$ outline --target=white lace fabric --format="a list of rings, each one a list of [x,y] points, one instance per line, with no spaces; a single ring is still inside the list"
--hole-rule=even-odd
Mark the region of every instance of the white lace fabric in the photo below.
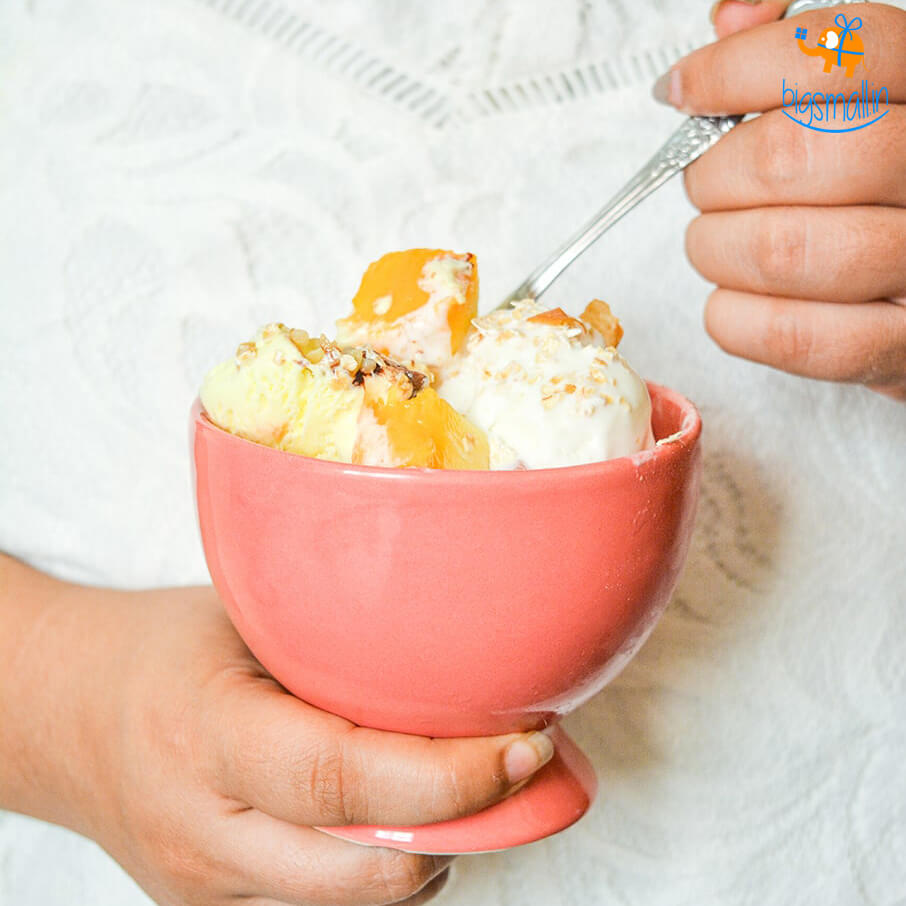
[[[189,485],[188,411],[204,371],[269,319],[320,331],[345,311],[365,264],[389,249],[427,245],[477,253],[487,309],[601,205],[663,141],[679,117],[649,101],[649,83],[683,52],[709,39],[705,6],[670,0],[464,0],[460,3],[269,0],[7,0],[0,8],[0,408],[5,434],[0,461],[0,547],[64,577],[126,587],[207,581]],[[695,538],[675,600],[647,645],[621,676],[565,723],[599,770],[601,797],[581,823],[552,839],[511,852],[464,859],[441,902],[503,906],[850,904],[901,906],[906,874],[906,669],[906,560],[903,556],[906,409],[863,390],[802,380],[725,356],[703,334],[700,311],[708,290],[683,257],[683,227],[693,215],[678,179],[630,215],[575,265],[545,298],[575,314],[593,295],[606,299],[625,324],[624,354],[644,376],[677,388],[698,403],[704,417],[705,475]],[[21,906],[128,906],[149,901],[98,847],[56,827],[0,814],[0,903]]]

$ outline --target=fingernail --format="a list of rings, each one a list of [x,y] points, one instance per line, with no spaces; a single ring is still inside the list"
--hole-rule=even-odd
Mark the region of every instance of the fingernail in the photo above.
[[[511,785],[517,783],[529,777],[550,760],[554,753],[554,744],[548,736],[539,732],[534,732],[527,736],[517,740],[510,744],[505,753],[504,764],[508,779]]]
[[[652,94],[654,99],[662,103],[671,105],[677,108],[681,108],[682,95],[680,74],[678,69],[674,67],[670,70],[659,77],[652,88]]]
[[[713,4],[710,10],[709,15],[710,22],[714,24],[719,9],[726,0],[717,0]],[[757,5],[763,1],[761,0],[737,0],[737,2],[742,2],[751,5]]]

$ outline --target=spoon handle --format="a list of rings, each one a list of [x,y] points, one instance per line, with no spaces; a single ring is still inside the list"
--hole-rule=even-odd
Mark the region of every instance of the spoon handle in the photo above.
[[[687,119],[648,162],[604,208],[560,249],[535,269],[524,282],[498,305],[498,309],[505,308],[515,301],[527,298],[537,299],[567,267],[623,216],[671,178],[699,157],[742,120],[742,115],[728,116],[694,116]],[[784,19],[809,10],[841,4],[863,2],[865,0],[795,0],[785,11]]]
[[[549,259],[536,268],[523,283],[497,307],[503,308],[520,299],[539,297],[568,265],[592,245],[602,234],[639,203],[706,151],[742,120],[741,116],[705,117],[688,117],[662,147],[601,211]]]

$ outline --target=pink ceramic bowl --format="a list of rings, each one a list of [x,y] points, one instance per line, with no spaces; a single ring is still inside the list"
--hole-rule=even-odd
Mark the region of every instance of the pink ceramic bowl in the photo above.
[[[203,543],[213,581],[237,630],[260,661],[288,690],[315,706],[369,727],[432,736],[486,735],[544,727],[592,696],[628,662],[652,629],[675,585],[689,545],[700,479],[700,417],[690,402],[669,389],[650,384],[656,448],[635,455],[586,466],[515,472],[399,470],[338,464],[285,453],[235,437],[210,423],[196,403],[193,415],[197,502]],[[576,781],[591,800],[590,780],[581,776]],[[501,848],[482,841],[469,849]],[[573,769],[572,775],[589,774],[587,765]],[[445,844],[430,851],[453,851]]]

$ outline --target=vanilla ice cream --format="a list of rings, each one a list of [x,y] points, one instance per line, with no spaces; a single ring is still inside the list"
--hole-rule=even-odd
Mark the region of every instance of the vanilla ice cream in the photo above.
[[[570,317],[558,309],[547,311],[535,302],[527,300],[477,319],[463,349],[441,373],[438,391],[451,405],[486,432],[490,447],[490,464],[493,469],[529,468],[534,469],[583,464],[631,454],[653,446],[650,399],[644,382],[593,325]]]

